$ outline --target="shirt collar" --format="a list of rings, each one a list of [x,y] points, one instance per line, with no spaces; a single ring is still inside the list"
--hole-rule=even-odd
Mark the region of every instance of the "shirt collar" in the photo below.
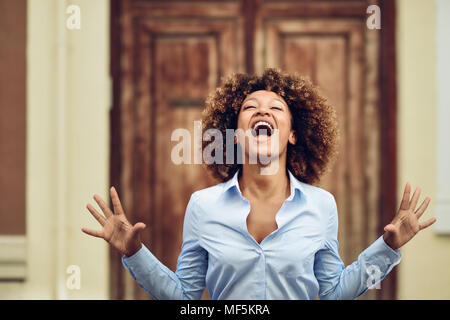
[[[296,192],[298,189],[300,193],[304,193],[305,191],[304,183],[300,181],[293,175],[289,169],[287,169],[290,183],[290,196],[285,200],[290,201],[291,199],[292,201],[295,196]],[[225,192],[231,188],[235,186],[237,190],[242,197],[241,189],[240,191],[238,180],[238,177],[240,170],[239,168],[230,180],[224,182],[223,188],[223,192]]]

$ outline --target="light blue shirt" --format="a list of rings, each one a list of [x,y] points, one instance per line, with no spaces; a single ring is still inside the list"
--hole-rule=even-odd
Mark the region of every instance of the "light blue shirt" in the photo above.
[[[323,189],[299,181],[288,171],[290,182],[290,195],[285,201],[275,216],[278,228],[259,243],[248,233],[246,219],[250,209],[250,203],[241,193],[238,182],[238,171],[233,178],[225,182],[193,193],[187,206],[183,229],[183,241],[175,273],[165,266],[143,245],[139,251],[130,257],[122,257],[123,264],[140,286],[155,299],[201,299],[205,284],[212,299],[317,299],[355,299],[384,278],[401,259],[402,255],[399,249],[394,250],[387,245],[381,236],[358,256],[358,260],[345,267],[338,253],[338,214],[334,196]]]

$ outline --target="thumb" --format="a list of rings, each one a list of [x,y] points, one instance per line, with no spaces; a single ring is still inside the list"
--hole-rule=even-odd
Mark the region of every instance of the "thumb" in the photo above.
[[[142,231],[142,230],[146,228],[146,225],[144,223],[140,222],[139,222],[135,224],[132,229],[133,233],[138,233]]]
[[[395,230],[395,226],[393,224],[389,224],[385,226],[384,229],[385,231],[390,232],[394,232]]]

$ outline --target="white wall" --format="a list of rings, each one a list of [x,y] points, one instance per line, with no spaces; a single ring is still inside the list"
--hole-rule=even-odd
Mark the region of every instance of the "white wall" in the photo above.
[[[75,1],[53,0],[28,0],[27,93],[27,245],[27,280],[21,283],[16,282],[0,283],[0,299],[105,299],[109,298],[108,250],[104,240],[89,238],[80,231],[82,226],[98,228],[97,223],[84,207],[95,192],[106,199],[108,187],[109,141],[109,117],[110,97],[109,64],[109,0],[85,0]],[[69,4],[78,4],[81,9],[81,30],[68,30],[65,25],[68,15],[64,12]],[[70,265],[78,265],[81,270],[81,290],[68,290],[66,286],[66,268]]]

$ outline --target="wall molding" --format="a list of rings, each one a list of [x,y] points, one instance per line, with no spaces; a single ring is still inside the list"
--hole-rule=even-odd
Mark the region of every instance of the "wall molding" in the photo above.
[[[25,280],[26,276],[26,237],[23,235],[0,235],[0,280]]]

